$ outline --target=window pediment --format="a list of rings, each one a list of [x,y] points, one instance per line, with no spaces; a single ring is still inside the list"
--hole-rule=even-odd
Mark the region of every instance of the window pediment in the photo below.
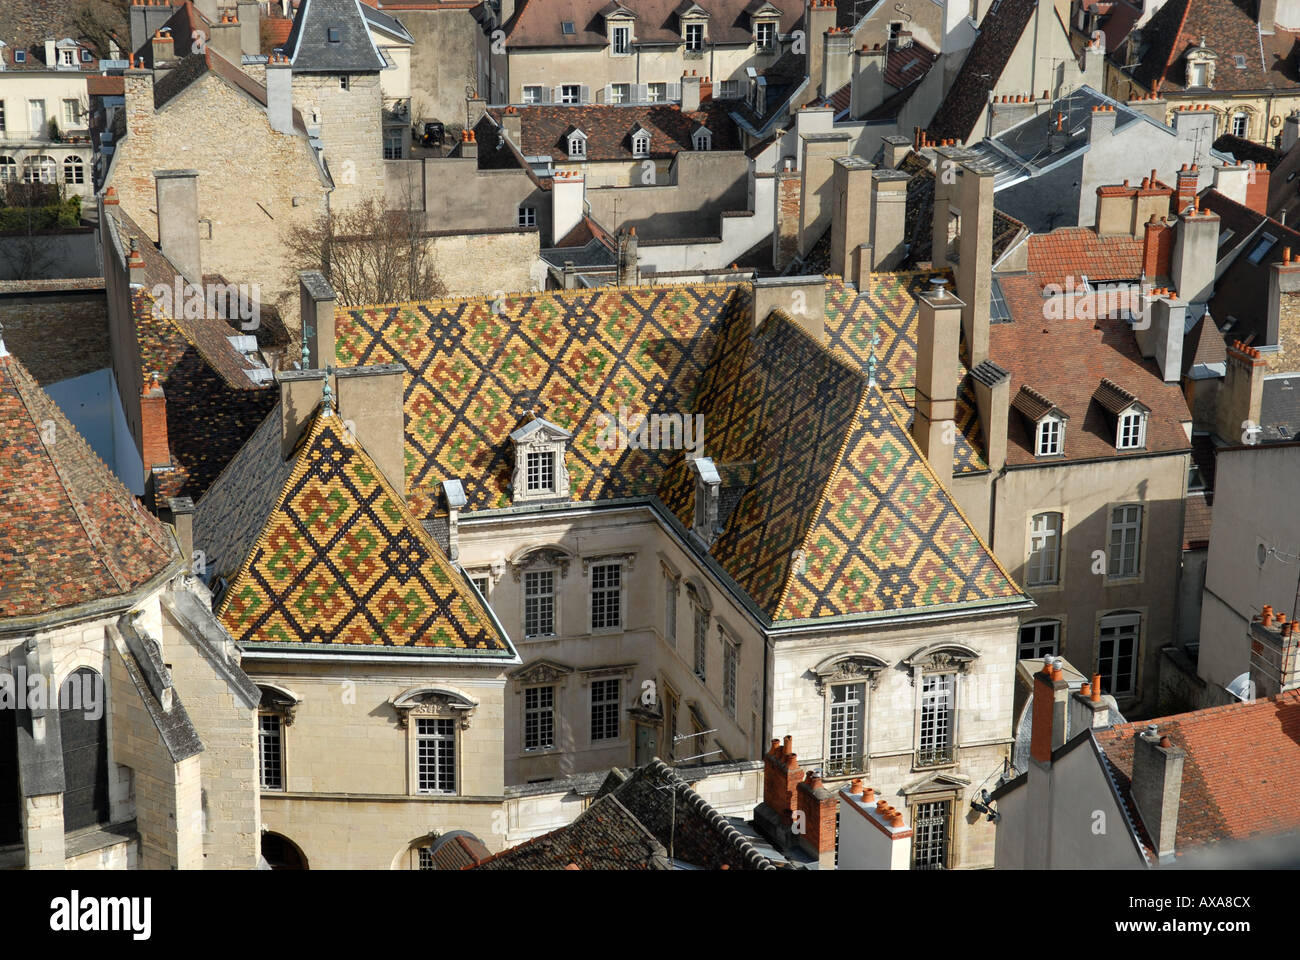
[[[967,645],[949,641],[927,645],[919,649],[902,662],[909,667],[929,672],[949,671],[966,672],[970,663],[979,658],[980,653]]]
[[[574,668],[566,664],[557,661],[542,659],[518,668],[512,671],[507,675],[519,685],[526,685],[556,682],[574,673]]]
[[[508,560],[514,581],[519,582],[524,571],[536,568],[558,568],[562,579],[566,576],[574,556],[557,544],[523,548]]]
[[[826,687],[833,683],[860,680],[868,682],[873,690],[877,687],[881,672],[889,666],[888,662],[876,655],[866,653],[838,654],[823,661],[813,668],[818,695],[826,696]]]
[[[431,717],[450,717],[459,720],[461,729],[469,729],[471,715],[478,705],[478,701],[458,690],[448,687],[421,686],[409,689],[391,701],[392,705],[397,712],[400,726],[404,728],[408,726],[410,716]]]
[[[567,446],[572,437],[570,432],[540,417],[535,417],[509,435],[515,449],[514,466],[511,485],[513,502],[520,503],[542,500],[567,499],[570,494],[570,476],[565,463]]]

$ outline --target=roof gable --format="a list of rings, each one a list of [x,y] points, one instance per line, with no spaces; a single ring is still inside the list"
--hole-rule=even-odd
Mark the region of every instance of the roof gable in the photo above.
[[[302,0],[284,48],[291,61],[295,73],[361,73],[381,71],[387,64],[376,48],[358,0]]]

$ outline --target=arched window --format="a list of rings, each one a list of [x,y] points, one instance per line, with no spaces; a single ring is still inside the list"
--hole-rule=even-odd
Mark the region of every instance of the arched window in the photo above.
[[[16,182],[18,179],[18,167],[16,161],[10,156],[0,156],[0,183]]]
[[[108,822],[109,816],[106,692],[101,675],[93,669],[82,667],[70,674],[60,687],[59,701],[63,764],[65,781],[64,806],[64,825],[66,831]]]
[[[1249,118],[1245,112],[1237,112],[1232,115],[1231,120],[1231,132],[1233,135],[1244,139],[1248,137]]]
[[[271,832],[262,833],[261,846],[262,855],[271,870],[309,870],[307,859],[298,846],[282,835]]]
[[[51,184],[55,183],[57,166],[54,159],[45,155],[26,157],[23,162],[23,183],[33,183],[37,182]]]
[[[84,165],[80,158],[73,156],[69,156],[64,161],[64,179],[67,184],[84,184],[85,180],[84,171]]]
[[[16,709],[0,708],[0,846],[18,842],[22,839],[20,790],[18,772]],[[0,675],[3,683],[12,684],[14,679],[7,675]]]

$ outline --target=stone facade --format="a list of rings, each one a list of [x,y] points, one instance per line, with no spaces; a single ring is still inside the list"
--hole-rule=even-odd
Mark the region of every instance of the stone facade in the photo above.
[[[324,146],[324,161],[334,183],[334,191],[329,200],[334,210],[372,197],[381,198],[385,188],[385,172],[382,148],[383,129],[382,114],[383,97],[378,73],[351,74],[343,78],[334,74],[311,74],[295,73],[293,77],[293,102],[309,128],[319,129]]]
[[[432,234],[427,241],[434,268],[451,296],[495,296],[499,293],[529,292],[544,289],[546,274],[539,258],[540,236],[537,230],[521,229],[493,232]]]

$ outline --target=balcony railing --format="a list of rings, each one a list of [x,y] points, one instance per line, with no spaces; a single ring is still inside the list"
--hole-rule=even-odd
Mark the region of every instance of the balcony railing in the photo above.
[[[931,767],[951,764],[955,762],[955,752],[952,745],[940,746],[920,749],[915,752],[914,767]]]
[[[703,48],[699,49],[693,49],[687,48],[684,52],[683,59],[688,60],[702,60],[705,56],[705,51]]]
[[[847,776],[866,772],[867,765],[865,757],[856,757],[829,759],[823,764],[823,776],[832,777]]]

